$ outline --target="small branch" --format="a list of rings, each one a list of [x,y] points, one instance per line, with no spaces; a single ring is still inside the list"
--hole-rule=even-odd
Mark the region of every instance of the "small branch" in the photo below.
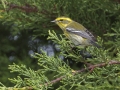
[[[75,71],[72,73],[74,75],[88,70],[92,70],[93,72],[94,68],[107,66],[107,65],[120,64],[120,61],[110,60],[112,61],[107,62],[109,63],[104,63],[93,65],[91,65],[88,67]],[[62,80],[65,76],[60,76],[62,77],[56,78],[56,79],[49,82],[50,83],[45,83],[45,85],[53,84]]]
[[[60,81],[61,80],[66,76],[62,76],[58,78],[56,78],[56,79],[49,82],[50,83],[45,83],[45,85],[53,84]]]
[[[74,76],[75,74],[83,72],[87,70],[92,70],[97,67],[103,67],[107,65],[120,64],[120,61],[110,60],[112,61],[110,61],[107,63],[103,63],[94,65],[90,65],[89,67],[84,68],[80,70],[78,70],[74,72],[73,73]]]
[[[8,9],[9,12],[11,9],[16,9],[16,8],[26,12],[28,13],[33,12],[38,12],[38,10],[36,6],[28,5],[30,4],[25,4],[24,6],[20,6],[15,4],[8,4],[9,8]]]

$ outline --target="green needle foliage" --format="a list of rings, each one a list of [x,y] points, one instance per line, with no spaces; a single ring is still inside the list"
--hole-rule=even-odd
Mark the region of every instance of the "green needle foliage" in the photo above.
[[[79,89],[86,90],[95,90],[95,89],[99,90],[104,89],[108,90],[112,89],[119,90],[120,88],[119,86],[120,82],[120,60],[118,60],[118,59],[120,55],[118,55],[119,56],[112,58],[114,57],[109,56],[109,52],[107,50],[97,49],[96,47],[92,47],[92,52],[95,52],[92,54],[97,56],[96,57],[91,59],[87,59],[86,61],[79,60],[78,62],[89,62],[90,65],[86,66],[86,65],[81,68],[77,68],[77,70],[76,71],[74,67],[70,67],[68,63],[66,63],[57,56],[52,57],[48,56],[47,55],[43,50],[41,54],[35,53],[37,54],[33,57],[37,59],[38,59],[38,64],[40,67],[40,69],[36,70],[36,71],[30,68],[26,68],[28,67],[25,65],[16,65],[18,64],[9,65],[9,68],[13,74],[13,72],[19,73],[18,74],[17,78],[9,79],[11,82],[15,84],[14,88],[21,88],[26,87],[25,90],[29,88],[31,88],[37,90],[55,89],[60,90],[81,90]],[[50,34],[48,38],[51,39],[57,43],[57,44],[61,44],[60,46],[61,50],[60,55],[63,55],[64,52],[65,51],[68,51],[68,56],[65,57],[67,57],[76,55],[77,56],[76,53],[70,53],[67,48],[65,47],[64,46],[64,43],[69,44],[71,43],[65,41],[65,39],[61,36],[60,35],[61,38],[58,37],[54,31],[50,32],[49,30],[49,34]],[[80,55],[78,57],[72,59],[76,61]],[[51,74],[54,76],[49,77],[49,74]],[[57,83],[59,83],[59,85],[56,86]],[[91,47],[89,47],[89,52]],[[99,53],[99,55],[95,54],[98,53]],[[62,49],[64,48],[64,51]],[[118,53],[119,54],[120,54],[120,52]],[[103,56],[104,53],[104,58]]]
[[[115,22],[120,20],[119,12],[120,8],[119,3],[114,0],[89,0],[83,0],[85,1],[79,0],[64,0],[66,1],[60,0],[49,0],[49,2],[46,0],[41,1],[37,0],[25,0],[27,1],[21,0],[1,0],[1,10],[3,10],[3,12],[1,12],[1,16],[4,17],[0,20],[4,21],[4,24],[13,25],[15,26],[11,29],[13,34],[15,34],[21,30],[27,29],[28,30],[33,30],[36,36],[47,35],[49,34],[47,33],[49,29],[55,27],[53,28],[57,27],[49,22],[59,16],[67,16],[78,22],[82,24],[87,28],[93,31],[95,34],[103,37],[103,33],[104,34],[111,31],[111,28],[115,28],[117,23],[118,22]],[[4,12],[4,7],[6,11],[7,9],[7,12]],[[119,23],[118,24],[119,26]]]
[[[7,77],[15,86],[7,87],[1,83],[0,89],[3,90],[62,90],[103,90],[120,90],[120,4],[119,0],[48,0],[1,0],[0,7],[0,23],[6,28],[4,29],[1,25],[0,36],[0,59],[1,69],[0,76],[2,76],[1,80],[5,81]],[[93,32],[95,36],[98,36],[98,44],[103,48],[98,48],[91,46],[86,48],[86,52],[90,53],[92,56],[92,58],[87,58],[82,56],[80,52],[85,48],[78,46],[77,49],[73,50],[74,45],[61,34],[62,30],[61,30],[54,24],[49,22],[60,16],[67,16],[80,23],[92,32]],[[60,52],[55,55],[51,57],[41,50],[41,54],[36,52],[36,54],[32,57],[38,61],[38,66],[32,63],[27,59],[30,59],[25,52],[26,47],[22,41],[23,39],[27,39],[27,36],[30,31],[34,37],[48,36],[47,40],[48,39],[58,45],[58,48],[60,48]],[[19,45],[24,45],[20,48],[15,46],[14,47],[8,39],[7,35],[16,35],[20,33],[24,38],[19,41]],[[12,51],[18,53],[19,58],[18,65],[15,61],[14,64],[10,65],[12,63],[8,63],[8,54]],[[7,70],[2,68],[9,65],[10,73],[6,74]],[[10,77],[11,73],[15,73],[14,79]],[[64,60],[59,57],[64,56]],[[36,69],[31,68],[36,66]],[[26,63],[22,62],[26,60]],[[18,51],[22,50],[22,52]]]

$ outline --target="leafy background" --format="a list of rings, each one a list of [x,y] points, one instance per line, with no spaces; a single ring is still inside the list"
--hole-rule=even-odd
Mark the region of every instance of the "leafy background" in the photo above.
[[[27,0],[1,0],[0,7],[0,29],[1,27],[0,34],[0,67],[1,65],[0,72],[0,81],[7,86],[13,86],[13,83],[8,82],[8,78],[12,78],[16,77],[17,73],[10,73],[10,70],[8,70],[8,65],[15,63],[19,65],[23,64],[27,66],[29,69],[29,67],[34,70],[38,70],[42,66],[37,65],[38,62],[36,58],[31,57],[31,53],[33,56],[35,52],[37,53],[41,53],[40,49],[41,49],[46,52],[48,56],[53,56],[57,54],[60,50],[56,50],[58,49],[56,44],[54,43],[61,44],[68,42],[64,40],[64,36],[60,38],[64,41],[59,43],[60,39],[56,40],[55,35],[57,34],[56,38],[63,33],[62,32],[58,26],[53,23],[49,22],[60,16],[67,16],[80,23],[83,25],[93,33],[96,37],[99,36],[98,38],[99,44],[103,45],[102,46],[102,50],[98,51],[93,48],[96,52],[95,52],[88,48],[89,52],[94,54],[97,53],[98,58],[99,56],[99,61],[97,61],[98,59],[92,61],[92,63],[99,63],[106,60],[111,59],[119,59],[120,37],[119,39],[120,33],[120,1],[118,0],[73,0],[64,0],[66,1],[60,0]],[[61,45],[61,49],[62,55],[65,57],[69,57],[66,59],[75,59],[74,61],[80,62],[78,60],[79,58],[83,59],[84,58],[80,57],[76,59],[73,52],[68,52],[69,51],[65,49],[69,47],[70,46],[66,47]],[[74,69],[78,68],[79,64],[73,63],[68,65]],[[50,74],[52,72],[46,72],[49,73],[49,74],[44,74],[48,76],[46,77],[51,77],[55,75],[56,75],[56,73],[52,74]],[[57,33],[52,36],[50,33],[47,32],[50,30],[53,30]],[[68,54],[63,55],[62,49],[63,50],[64,50],[69,53],[72,53],[72,56]],[[110,74],[109,70],[113,67],[109,67],[107,75],[109,72]],[[100,69],[102,73],[105,73],[105,71],[101,69]],[[118,83],[113,80],[109,80],[112,82],[116,83]],[[69,89],[69,86],[64,87]],[[47,40],[48,35],[49,36],[49,40]],[[75,78],[72,80],[74,80],[78,77],[73,77]],[[57,86],[53,86],[57,88],[59,85]],[[80,89],[80,86],[76,87]],[[111,72],[112,76],[113,72]],[[65,81],[63,80],[63,82],[67,82]],[[107,80],[106,83],[108,83]],[[85,78],[88,76],[84,77]],[[69,85],[71,84],[70,82]]]

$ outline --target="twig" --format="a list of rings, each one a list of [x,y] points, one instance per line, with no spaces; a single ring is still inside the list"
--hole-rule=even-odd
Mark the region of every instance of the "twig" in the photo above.
[[[45,85],[53,84],[60,81],[61,80],[66,76],[62,76],[58,78],[56,78],[56,79],[49,82],[50,83],[45,83]]]
[[[88,67],[75,71],[72,73],[73,75],[83,72],[87,70],[92,70],[93,72],[94,68],[107,66],[107,65],[120,64],[120,61],[110,60],[112,61],[107,62],[109,63],[104,63],[93,65],[91,65]],[[50,83],[45,83],[45,85],[53,84],[62,80],[65,76],[60,76],[62,77],[56,78],[56,79],[49,82]]]
[[[6,10],[9,11],[12,9],[16,9],[16,8],[26,12],[28,13],[33,12],[38,12],[38,8],[35,6],[34,6],[27,4],[23,5],[25,6],[21,6],[14,4],[8,4],[10,3],[6,4],[10,7]]]

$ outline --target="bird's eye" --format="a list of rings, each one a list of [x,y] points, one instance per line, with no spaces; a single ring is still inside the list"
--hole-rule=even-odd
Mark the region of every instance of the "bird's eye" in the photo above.
[[[62,19],[58,21],[62,22],[64,20]]]

